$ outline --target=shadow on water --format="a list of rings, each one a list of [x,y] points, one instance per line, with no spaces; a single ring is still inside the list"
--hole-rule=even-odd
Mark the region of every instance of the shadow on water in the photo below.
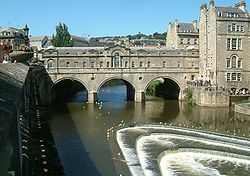
[[[64,102],[59,102],[57,101],[52,109],[51,120],[51,128],[54,134],[56,146],[58,150],[62,164],[63,164],[66,176],[102,176],[98,170],[93,162],[90,157],[89,154],[84,146],[85,145],[81,139],[80,136],[70,115],[66,103]],[[53,121],[56,121],[57,125],[53,125]]]

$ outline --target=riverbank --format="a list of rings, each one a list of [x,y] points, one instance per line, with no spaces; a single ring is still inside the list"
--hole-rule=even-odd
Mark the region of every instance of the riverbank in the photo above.
[[[250,102],[247,103],[235,104],[234,109],[235,112],[250,116]]]

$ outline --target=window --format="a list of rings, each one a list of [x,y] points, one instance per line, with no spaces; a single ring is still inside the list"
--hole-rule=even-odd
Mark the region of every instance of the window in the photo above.
[[[143,62],[141,60],[139,66],[142,67],[143,66]]]
[[[241,26],[241,32],[244,32],[244,26]]]
[[[231,48],[232,50],[236,50],[237,48],[237,39],[235,38],[232,39],[232,44]]]
[[[162,66],[165,67],[166,67],[166,63],[167,62],[163,61]]]
[[[53,68],[54,66],[54,61],[53,60],[49,60],[47,64],[47,69]]]
[[[242,75],[243,74],[239,73],[237,75],[237,81],[242,81]]]
[[[228,32],[244,32],[244,26],[242,25],[238,25],[234,23],[230,25],[228,25]]]
[[[147,67],[150,67],[150,63],[151,64],[149,60],[147,63]]]
[[[111,67],[110,66],[110,62],[108,60],[107,64],[107,68]]]
[[[187,39],[187,44],[190,44],[190,39]]]
[[[232,63],[231,68],[236,68],[236,56],[233,56],[232,58],[232,62],[231,65]]]
[[[133,60],[132,62],[132,66],[134,69],[135,65],[135,62]]]
[[[179,61],[178,60],[177,67],[181,67],[181,62]]]
[[[236,31],[236,24],[232,24],[232,30],[230,31]]]
[[[231,81],[231,74],[229,73],[227,73],[227,79],[226,77],[227,81]]]
[[[240,57],[238,60],[238,68],[242,68],[242,59]]]
[[[66,68],[69,68],[70,67],[70,63],[68,62],[66,62]]]
[[[226,61],[226,68],[230,68],[235,69],[235,68],[240,69],[242,68],[242,58],[238,58],[238,57],[234,55],[230,58],[227,58]]]
[[[180,44],[181,44],[185,43],[183,41],[185,40],[181,39],[180,40]]]
[[[192,63],[192,67],[195,67],[195,63],[193,61]]]
[[[76,67],[74,68],[78,67],[78,62],[75,62],[74,66]]]
[[[240,38],[228,38],[227,41],[227,50],[242,50],[242,39]]]
[[[231,48],[231,39],[229,37],[227,40],[227,50],[230,50]]]
[[[112,57],[113,61],[113,66],[116,67],[120,67],[121,59],[120,55],[118,53],[117,52],[113,58]]]
[[[100,64],[100,68],[103,68],[103,62],[101,60]]]
[[[226,63],[226,68],[231,68],[231,62],[230,58],[227,58]]]
[[[194,44],[198,44],[198,40],[196,39],[194,39]]]
[[[87,67],[87,63],[85,62],[83,62],[83,68],[86,68]]]
[[[242,39],[239,38],[238,41],[238,50],[242,50]]]
[[[226,80],[229,81],[242,81],[242,73],[227,73]]]
[[[125,66],[127,69],[128,65],[128,62],[126,60],[125,62]]]
[[[237,30],[235,31],[240,32],[240,27],[241,26],[237,25]]]
[[[191,75],[191,80],[194,80],[195,78],[195,76],[193,75]]]
[[[236,73],[232,73],[232,78],[231,79],[232,81],[236,81],[237,79],[236,78],[237,74]]]

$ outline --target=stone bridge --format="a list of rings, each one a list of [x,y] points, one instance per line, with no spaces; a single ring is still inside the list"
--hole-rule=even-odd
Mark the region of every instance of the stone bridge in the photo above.
[[[116,46],[118,45],[110,47],[84,47],[78,48],[74,47],[68,48],[56,48],[44,50],[42,55],[42,59],[50,77],[55,84],[68,79],[78,81],[85,87],[88,92],[88,102],[91,103],[98,101],[98,94],[101,87],[107,82],[111,80],[123,80],[127,88],[127,95],[129,100],[133,100],[137,102],[142,102],[146,91],[151,82],[159,78],[163,78],[168,85],[169,93],[178,95],[178,99],[183,99],[183,91],[186,85],[186,82],[197,78],[199,73],[199,54],[197,50],[189,50],[181,49],[175,50],[167,48],[134,47]]]

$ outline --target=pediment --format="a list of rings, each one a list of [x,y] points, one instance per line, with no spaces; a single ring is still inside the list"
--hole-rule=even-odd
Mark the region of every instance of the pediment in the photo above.
[[[110,50],[108,51],[115,50],[126,50],[124,51],[130,50],[130,48],[120,45],[115,45],[105,48],[105,50]]]
[[[147,51],[143,49],[140,49],[136,51],[139,53],[146,53]]]

